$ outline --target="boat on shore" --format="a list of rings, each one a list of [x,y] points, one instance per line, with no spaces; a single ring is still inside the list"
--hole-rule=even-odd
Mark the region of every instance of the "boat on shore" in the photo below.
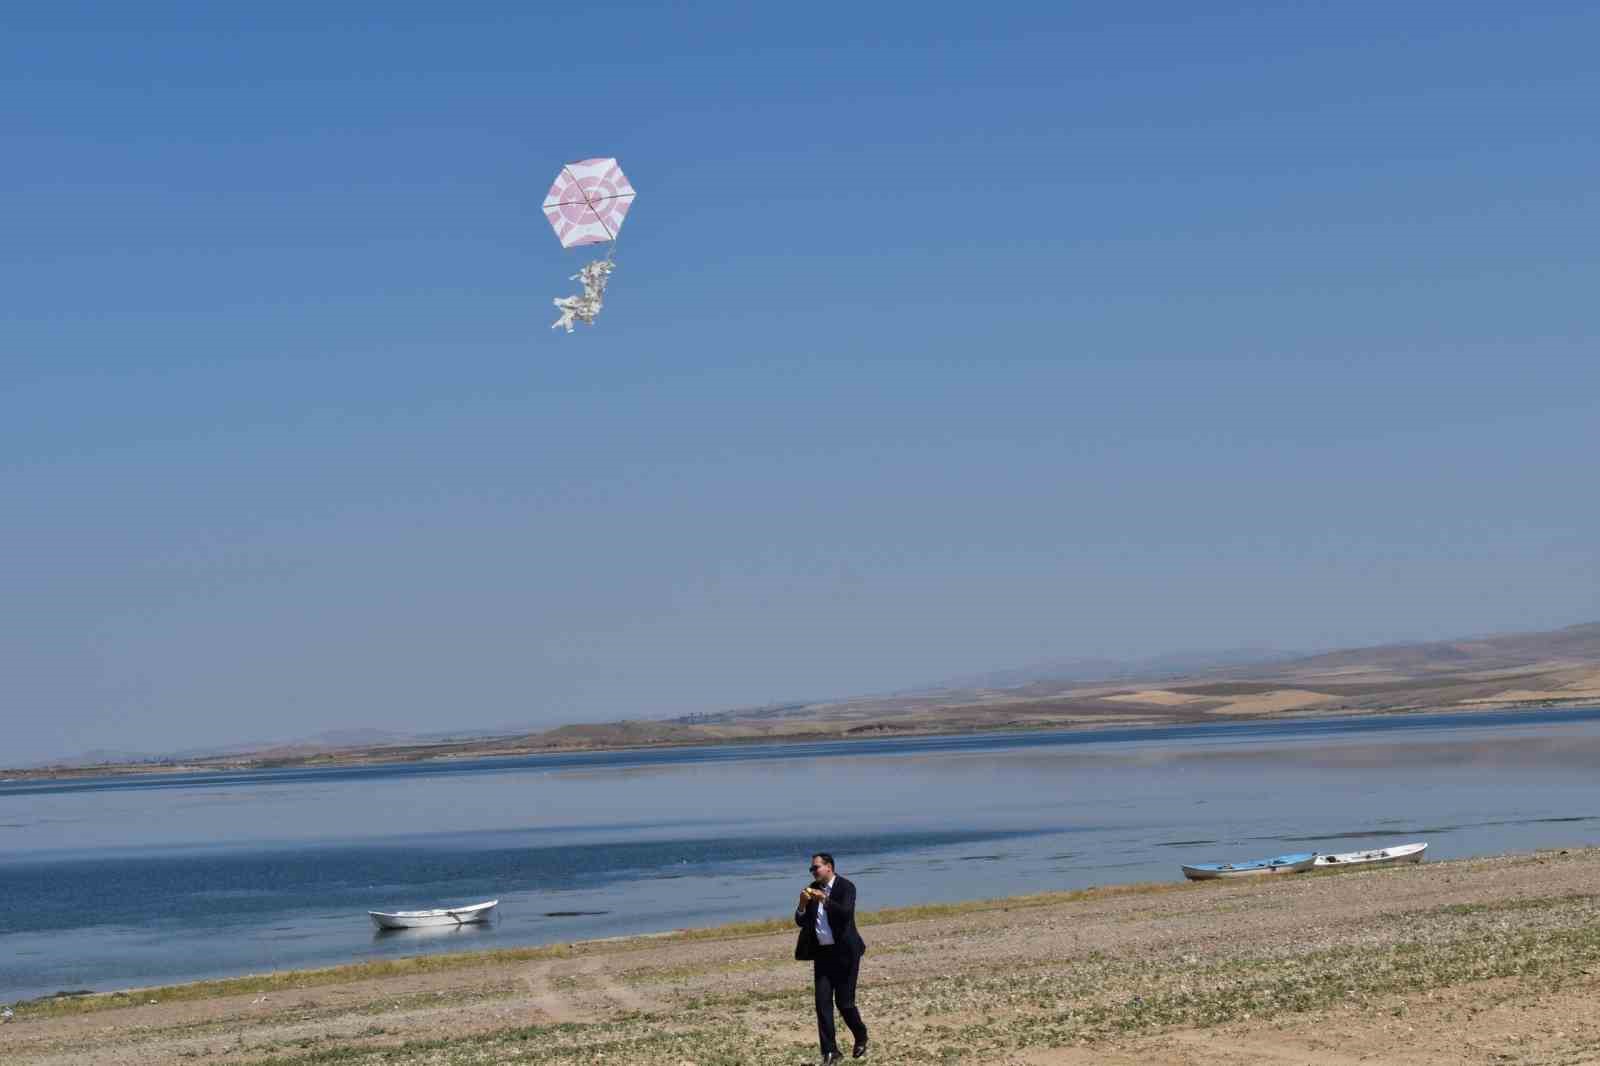
[[[1244,862],[1182,865],[1182,870],[1186,878],[1193,880],[1203,880],[1303,872],[1312,868],[1317,858],[1317,852],[1291,854]]]
[[[467,906],[413,911],[390,912],[368,911],[369,915],[379,929],[395,929],[452,926],[483,922],[489,919],[498,903],[497,899]]]
[[[1380,849],[1317,855],[1314,865],[1316,869],[1392,865],[1422,862],[1427,846],[1427,842],[1414,842]]]

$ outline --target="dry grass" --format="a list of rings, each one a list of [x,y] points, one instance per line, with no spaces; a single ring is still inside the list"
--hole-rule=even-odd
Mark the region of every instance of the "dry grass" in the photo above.
[[[1316,950],[1237,954],[1203,963],[1097,954],[994,973],[971,972],[900,981],[875,990],[869,1003],[873,1018],[895,1018],[876,1062],[932,1065],[956,1060],[1003,1061],[1030,1049],[1099,1044],[1174,1027],[1205,1028],[1339,1008],[1389,1017],[1405,1016],[1404,998],[1454,986],[1509,978],[1556,990],[1600,962],[1600,913],[1594,896],[1564,896],[1435,910],[1426,937],[1373,945],[1357,952],[1339,944]],[[518,1026],[467,1037],[415,1040],[383,1047],[331,1046],[282,1051],[257,1060],[263,1066],[320,1066],[324,1064],[446,1066],[493,1063],[691,1063],[704,1066],[804,1061],[809,1043],[773,1034],[784,1020],[805,1016],[805,990],[701,997],[677,1005],[670,1015],[646,1013],[588,1025]]]
[[[1139,885],[863,913],[872,946],[861,998],[881,1064],[1133,1061],[1171,1033],[1247,1032],[1253,1039],[1299,1025],[1316,1034],[1335,1021],[1360,1035],[1432,1013],[1439,1052],[1418,1062],[1456,1064],[1458,1021],[1503,1001],[1554,1016],[1551,1033],[1600,1034],[1600,1021],[1585,1023],[1600,985],[1600,849],[1250,881]],[[727,926],[660,937],[393,961],[83,999],[26,1003],[3,1033],[10,1061],[41,1066],[143,1066],[194,1059],[248,1066],[464,1066],[482,1063],[739,1064],[799,1063],[813,1055],[807,974],[789,958],[793,926],[780,921]],[[1570,1043],[1535,1061],[1589,1061]]]

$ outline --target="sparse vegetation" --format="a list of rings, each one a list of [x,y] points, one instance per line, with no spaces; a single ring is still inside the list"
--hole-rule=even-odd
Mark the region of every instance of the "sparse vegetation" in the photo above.
[[[253,752],[175,759],[150,758],[92,766],[0,771],[6,779],[233,770],[491,757],[637,748],[1032,730],[1266,719],[1283,713],[1358,715],[1512,707],[1555,708],[1600,704],[1600,622],[1541,633],[1518,634],[1467,641],[1380,646],[1242,666],[1220,666],[1176,677],[1167,669],[1100,679],[1050,679],[1048,670],[1029,681],[978,689],[960,685],[901,696],[783,705],[689,715],[669,720],[636,720],[568,725],[537,733],[421,742],[395,739],[380,743],[303,744]]]
[[[1303,1017],[1378,1031],[1390,1023],[1414,1027],[1429,1010],[1443,1031],[1505,1003],[1536,1005],[1553,996],[1572,995],[1586,1016],[1600,977],[1600,896],[1590,889],[1600,868],[1600,849],[1256,882],[1143,885],[877,912],[862,999],[881,1063],[1012,1062],[1046,1048],[1131,1046],[1170,1032],[1203,1033],[1227,1027],[1277,1031]],[[205,1060],[277,1066],[463,1066],[492,1063],[761,1064],[802,1061],[810,1054],[809,983],[789,957],[792,927],[786,922],[744,924],[675,936],[390,962],[21,1005],[10,1035],[20,1063],[30,1062],[33,1032],[57,1054],[75,1038],[85,1063]],[[107,1027],[96,1004],[147,1006],[136,1024]],[[113,1058],[96,1058],[105,1032],[118,1032]]]

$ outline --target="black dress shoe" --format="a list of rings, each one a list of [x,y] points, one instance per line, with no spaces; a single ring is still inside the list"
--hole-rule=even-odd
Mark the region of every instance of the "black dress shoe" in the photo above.
[[[858,1059],[866,1056],[868,1048],[868,1040],[864,1038],[855,1044],[852,1053],[852,1057]]]
[[[841,1053],[837,1051],[824,1053],[820,1061],[820,1066],[833,1066],[843,1061],[843,1057]]]

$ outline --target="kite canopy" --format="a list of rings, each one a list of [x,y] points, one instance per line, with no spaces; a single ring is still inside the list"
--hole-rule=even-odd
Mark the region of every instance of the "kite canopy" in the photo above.
[[[622,172],[615,158],[593,158],[566,164],[556,178],[543,204],[543,209],[564,248],[614,241],[634,198],[634,190]]]

